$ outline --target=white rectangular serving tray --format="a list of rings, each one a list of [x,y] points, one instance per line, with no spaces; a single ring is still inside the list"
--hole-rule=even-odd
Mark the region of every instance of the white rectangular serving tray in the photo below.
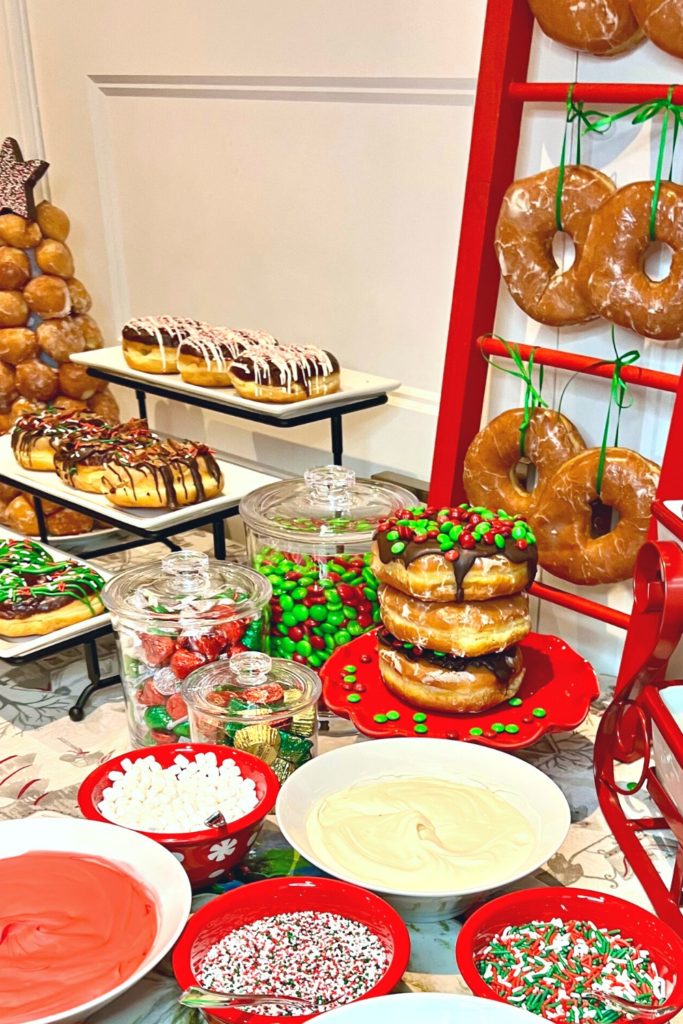
[[[13,638],[0,636],[0,659],[21,658],[65,640],[86,635],[93,630],[109,624],[110,620],[109,612],[101,614],[56,630],[48,634]],[[56,560],[60,561],[70,559],[95,569],[106,581],[112,574],[93,563],[45,543],[36,538],[25,538],[23,535],[0,526],[0,539],[24,540],[22,539],[35,540]]]
[[[17,487],[26,484],[40,488],[51,499],[58,502],[62,499],[78,503],[82,511],[91,513],[96,517],[103,514],[112,517],[122,526],[131,526],[152,531],[164,529],[190,521],[198,516],[227,510],[237,506],[242,497],[258,487],[278,481],[279,478],[218,458],[217,462],[223,473],[225,484],[223,494],[213,499],[172,510],[164,509],[150,509],[120,508],[112,504],[102,495],[76,490],[63,483],[56,473],[27,470],[17,463],[12,452],[10,435],[0,436],[0,466]]]
[[[248,410],[284,420],[324,408],[332,409],[336,406],[388,393],[400,387],[400,381],[345,368],[340,370],[340,390],[333,394],[312,398],[289,404],[259,402],[241,397],[231,388],[219,388],[201,387],[183,381],[179,374],[153,374],[133,369],[126,363],[122,349],[120,345],[71,355],[72,361],[111,372],[134,381],[162,385],[178,392],[179,397],[189,395],[224,404],[229,413],[230,407]]]

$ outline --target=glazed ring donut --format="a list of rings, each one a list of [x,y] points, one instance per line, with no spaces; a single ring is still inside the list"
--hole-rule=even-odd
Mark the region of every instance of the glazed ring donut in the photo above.
[[[22,249],[32,248],[39,244],[42,236],[40,228],[37,223],[29,221],[18,215],[9,213],[0,215],[0,241],[7,245]]]
[[[630,328],[642,336],[662,340],[676,340],[683,334],[683,186],[669,182],[661,182],[655,227],[657,241],[665,243],[674,251],[669,275],[661,281],[652,281],[645,272],[644,260],[651,243],[649,231],[654,182],[639,182],[627,185],[618,190],[595,214],[587,238],[581,270],[584,286],[596,311],[615,324]]]
[[[17,327],[25,325],[28,319],[29,313],[29,308],[22,292],[16,291],[0,291],[0,327],[4,328]]]
[[[581,268],[585,258],[584,246],[593,215],[615,191],[615,184],[604,174],[590,166],[566,166],[562,197],[562,219],[564,230],[572,238],[575,249],[575,260],[571,267],[562,273],[553,258],[552,245],[557,229],[555,208],[559,168],[554,168],[512,183],[505,193],[496,228],[495,247],[502,274],[513,299],[526,314],[539,322],[552,326],[561,326],[586,322],[597,316],[582,283]]]
[[[54,470],[63,483],[75,489],[92,493],[103,493],[103,466],[111,457],[113,452],[123,455],[142,448],[152,446],[157,439],[150,431],[146,421],[138,420],[131,420],[119,427],[107,427],[88,432],[84,430],[82,435],[66,437],[55,447],[53,457]]]
[[[573,49],[601,56],[611,56],[632,48],[639,40],[642,35],[628,0],[529,0],[530,7],[543,32],[552,39]]]
[[[226,328],[209,329],[193,331],[188,337],[180,341],[177,352],[177,368],[183,381],[200,386],[213,387],[228,387],[232,385],[230,370],[233,361],[256,344],[239,331]]]
[[[537,536],[540,562],[545,569],[562,579],[578,584],[594,585],[617,582],[631,578],[637,553],[647,538],[651,504],[655,497],[660,468],[634,451],[608,447],[600,497],[595,488],[600,453],[599,449],[590,449],[575,456],[557,470],[550,480],[531,521]],[[592,525],[597,501],[616,510],[620,517],[614,528],[602,536],[593,537]]]
[[[501,651],[523,639],[531,629],[527,593],[480,602],[425,602],[408,596],[383,584],[378,592],[383,623],[388,630],[401,641],[444,653],[470,657]]]
[[[42,402],[48,402],[58,394],[58,372],[37,359],[30,359],[17,365],[15,373],[17,390],[25,398]]]
[[[69,397],[85,401],[93,397],[95,393],[106,388],[106,382],[90,375],[85,366],[75,363],[65,362],[59,368],[58,374],[60,392]]]
[[[66,316],[70,311],[70,298],[67,284],[62,278],[52,275],[43,274],[32,279],[26,286],[23,294],[31,311],[44,319]]]
[[[508,410],[495,418],[476,435],[465,456],[463,482],[466,494],[472,505],[500,504],[510,513],[528,517],[537,502],[547,480],[561,464],[586,447],[582,437],[574,425],[565,417],[551,409],[533,409],[524,440],[525,454],[536,470],[536,483],[532,492],[524,490],[515,476],[515,468],[520,459],[520,428],[524,415],[524,409]]]
[[[393,588],[423,601],[484,601],[517,593],[532,584],[536,570],[536,541],[528,526],[522,519],[513,519],[501,510],[497,514],[485,508],[466,506],[437,509],[423,506],[403,510],[378,525],[373,544],[371,567],[376,577]]]
[[[74,437],[96,437],[102,434],[106,427],[104,421],[92,414],[74,416],[69,409],[59,413],[27,414],[19,418],[15,424],[12,432],[11,443],[14,456],[19,465],[27,469],[37,471],[54,471],[54,459],[57,448],[63,443]]]
[[[671,55],[683,59],[683,0],[630,0],[633,12],[643,31],[654,44]]]
[[[43,236],[63,243],[68,236],[70,228],[70,222],[66,212],[44,199],[36,208],[36,220]]]
[[[62,242],[51,239],[43,239],[36,248],[35,253],[36,263],[43,273],[56,275],[63,278],[72,278],[74,271],[74,264],[72,255],[68,247]]]
[[[385,629],[378,631],[378,654],[380,673],[389,691],[417,707],[447,713],[466,713],[481,712],[515,696],[521,685],[525,672],[520,648],[516,646],[505,651],[476,658],[464,658],[451,655],[440,655],[428,650],[404,645]]]
[[[15,366],[20,362],[33,358],[38,352],[38,347],[36,335],[31,329],[20,327],[15,328],[0,329],[0,359]]]
[[[67,318],[47,320],[40,323],[36,331],[36,336],[39,348],[43,352],[57,363],[67,362],[72,354],[82,352],[85,348],[85,341],[82,330],[72,317]]]
[[[7,290],[21,289],[31,277],[31,266],[28,257],[24,251],[10,246],[1,246],[0,251],[0,288]]]
[[[110,502],[119,507],[175,508],[208,500],[221,494],[224,486],[222,472],[209,448],[203,444],[167,439],[151,446],[134,450],[114,452],[103,464],[102,491]]]
[[[229,374],[232,383],[239,395],[259,402],[270,402],[278,404],[292,403],[337,392],[340,387],[340,368],[336,357],[331,353],[316,347],[279,346],[275,348],[264,346],[249,349],[231,363]]]

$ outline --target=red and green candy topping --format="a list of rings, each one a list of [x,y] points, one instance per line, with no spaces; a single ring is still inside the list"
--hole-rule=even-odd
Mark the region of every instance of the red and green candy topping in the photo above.
[[[537,542],[530,525],[521,516],[512,516],[500,508],[496,513],[490,509],[465,503],[457,507],[418,506],[401,510],[394,516],[379,523],[375,536],[384,535],[392,555],[401,556],[409,544],[427,544],[438,547],[449,561],[456,561],[462,550],[470,550],[484,545],[504,551],[511,544],[522,552]]]

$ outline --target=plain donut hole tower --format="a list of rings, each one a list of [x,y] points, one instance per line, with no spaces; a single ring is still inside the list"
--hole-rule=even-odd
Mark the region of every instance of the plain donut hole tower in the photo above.
[[[66,213],[46,200],[35,206],[32,189],[49,165],[43,161],[24,161],[17,143],[8,137],[0,150],[0,434],[8,432],[21,414],[50,408],[78,413],[92,411],[111,422],[119,422],[118,405],[104,383],[88,375],[85,367],[68,362],[71,354],[102,347],[103,339],[98,325],[89,313],[92,300],[84,284],[76,278],[73,258],[67,242],[71,224]],[[31,536],[39,533],[33,498],[15,488],[0,484],[0,519],[8,526]],[[44,501],[47,528],[50,533],[59,536],[90,531],[95,524],[92,518]]]
[[[516,697],[525,673],[519,643],[531,630],[526,591],[535,576],[536,556],[535,538],[526,521],[503,512],[465,505],[455,508],[418,507],[404,510],[379,525],[373,550],[372,568],[381,583],[379,598],[383,627],[378,633],[380,673],[388,690],[418,708],[448,713],[479,712]]]

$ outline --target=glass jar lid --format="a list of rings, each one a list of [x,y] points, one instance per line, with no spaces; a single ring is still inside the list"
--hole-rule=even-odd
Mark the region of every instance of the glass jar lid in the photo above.
[[[292,717],[315,704],[320,697],[321,683],[316,673],[306,666],[253,651],[246,651],[233,656],[229,661],[218,661],[197,669],[188,676],[183,686],[183,696],[192,709],[229,723],[261,722]]]
[[[377,523],[402,508],[420,504],[415,495],[401,487],[359,480],[351,469],[330,465],[308,470],[302,478],[274,483],[257,489],[241,500],[239,512],[247,527],[258,534],[313,545],[323,540],[341,538],[348,543],[370,543]]]
[[[266,578],[254,570],[234,563],[225,563],[211,559],[203,552],[183,549],[140,567],[123,570],[108,581],[102,593],[104,604],[119,619],[135,626],[151,623],[179,625],[183,628],[209,627],[228,618],[253,618],[259,616],[272,596],[272,588]]]

